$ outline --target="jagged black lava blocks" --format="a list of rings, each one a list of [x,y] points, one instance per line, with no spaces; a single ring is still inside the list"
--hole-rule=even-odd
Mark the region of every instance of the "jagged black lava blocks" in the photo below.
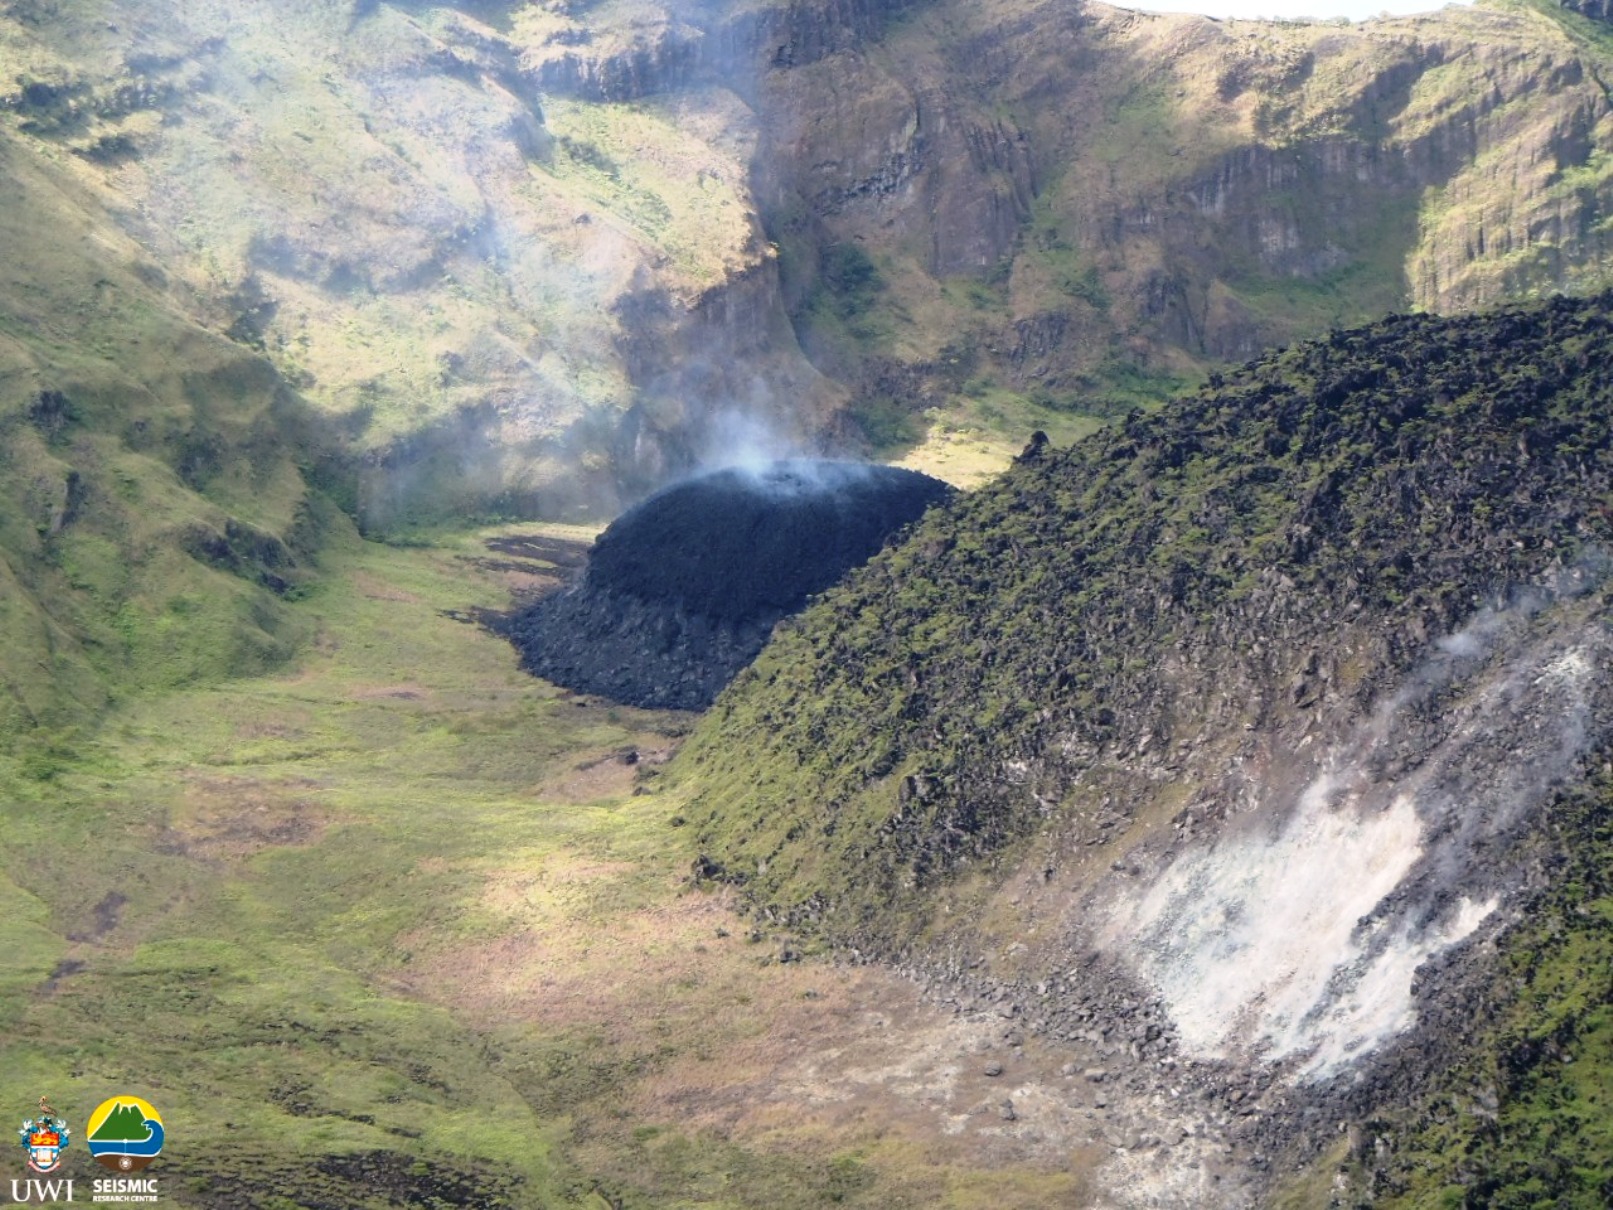
[[[920,473],[890,467],[830,461],[791,460],[753,468],[726,468],[664,488],[620,517],[597,539],[580,582],[537,603],[511,620],[510,634],[530,672],[570,688],[645,707],[703,709],[763,647],[775,623],[876,553],[891,534],[952,493],[946,484]]]

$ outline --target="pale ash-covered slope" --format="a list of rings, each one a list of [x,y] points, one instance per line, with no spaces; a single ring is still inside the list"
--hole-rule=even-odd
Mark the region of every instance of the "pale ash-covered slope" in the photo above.
[[[1035,451],[1002,481],[940,514],[785,630],[718,703],[678,760],[703,852],[699,872],[740,884],[764,913],[912,970],[964,1013],[994,1004],[1115,1078],[1111,1101],[1158,1140],[1185,1129],[1189,1140],[1152,1159],[1136,1148],[1115,1159],[1116,1198],[1207,1196],[1205,1159],[1230,1142],[1253,1189],[1267,1179],[1256,1156],[1323,1148],[1451,1063],[1478,1024],[1465,990],[1547,878],[1554,803],[1613,734],[1613,642],[1607,629],[1613,301],[1605,297],[1459,320],[1398,319],[1275,355],[1172,407],[1056,454]]]
[[[500,28],[448,6],[147,4],[131,0],[113,5],[11,5],[0,19],[1,116],[34,148],[104,189],[130,232],[157,262],[196,291],[202,321],[267,354],[304,397],[342,421],[365,460],[363,514],[374,523],[477,506],[556,515],[581,505],[604,511],[694,458],[714,417],[729,411],[762,416],[783,434],[810,432],[839,394],[800,357],[772,285],[771,255],[744,185],[755,119],[725,90],[703,89],[651,109],[548,103],[521,61],[519,6],[481,8]]]

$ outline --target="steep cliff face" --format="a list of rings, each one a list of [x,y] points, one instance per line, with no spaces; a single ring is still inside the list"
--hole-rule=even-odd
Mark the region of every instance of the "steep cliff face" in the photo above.
[[[535,27],[526,55],[547,88],[595,98],[652,100],[718,78],[743,95],[760,125],[749,186],[781,254],[785,299],[808,356],[860,398],[911,413],[1062,427],[1073,413],[1106,414],[1154,395],[1171,379],[1336,325],[1407,307],[1453,312],[1540,290],[1593,288],[1604,280],[1608,115],[1601,35],[1526,8],[1456,11],[1366,24],[1222,22],[1057,4],[999,5],[803,5],[735,13],[711,4],[638,9],[631,39],[599,34],[614,20],[612,7],[574,8]],[[832,270],[847,248],[868,261],[870,288],[850,292]]]
[[[1562,8],[1579,14],[1596,21],[1606,23],[1613,22],[1613,8],[1597,0],[1560,0]]]
[[[302,395],[346,427],[365,468],[364,519],[374,524],[491,505],[555,514],[614,511],[623,497],[690,463],[703,427],[727,411],[755,414],[804,440],[841,395],[798,354],[774,284],[772,258],[744,186],[755,123],[730,91],[690,88],[656,110],[539,99],[542,71],[523,56],[522,25],[500,30],[448,7],[188,6],[182,14],[133,2],[90,16],[67,6],[12,6],[0,20],[8,118],[26,146],[62,161],[109,201],[132,236],[193,293],[197,318],[269,357]]]
[[[1050,4],[1001,8],[942,4],[913,10],[875,45],[767,79],[775,105],[763,109],[776,159],[759,173],[758,191],[781,227],[871,251],[890,283],[888,328],[866,343],[930,370],[907,402],[945,406],[1003,389],[1059,411],[1124,403],[1128,373],[1185,374],[1335,325],[1410,306],[1452,312],[1539,290],[1585,288],[1604,279],[1607,189],[1601,165],[1613,130],[1601,78],[1602,44],[1529,9],[1461,10],[1362,25],[1222,22]],[[970,392],[945,381],[943,344],[971,355]]]
[[[807,447],[899,446],[946,422],[1017,436],[1037,425],[1065,438],[1218,362],[1391,309],[1459,310],[1532,290],[1593,288],[1604,276],[1609,143],[1605,34],[1583,14],[1511,6],[1351,25],[1220,22],[1059,3],[969,5],[948,0],[420,5],[159,6],[124,0],[105,8],[13,3],[0,18],[4,121],[32,154],[54,159],[103,197],[126,231],[187,290],[194,319],[269,357],[306,400],[344,425],[362,465],[364,516],[375,526],[471,509],[531,513],[607,512],[709,455],[737,418]]]

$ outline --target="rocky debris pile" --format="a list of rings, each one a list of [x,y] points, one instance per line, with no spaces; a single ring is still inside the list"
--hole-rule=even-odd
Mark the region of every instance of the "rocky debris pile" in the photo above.
[[[877,553],[888,537],[952,494],[946,485],[924,474],[890,467],[830,461],[788,460],[758,468],[726,468],[668,487],[624,514],[598,538],[582,579],[568,590],[545,598],[516,616],[507,628],[529,671],[567,687],[650,708],[703,709],[762,648],[776,623]]]

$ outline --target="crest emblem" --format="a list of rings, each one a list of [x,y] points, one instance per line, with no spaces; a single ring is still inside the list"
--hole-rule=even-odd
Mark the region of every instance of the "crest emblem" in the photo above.
[[[37,1173],[48,1174],[57,1170],[61,1164],[61,1152],[70,1144],[70,1131],[66,1124],[48,1104],[46,1098],[40,1097],[38,1118],[25,1120],[19,1132],[19,1140],[27,1154],[27,1167]]]

